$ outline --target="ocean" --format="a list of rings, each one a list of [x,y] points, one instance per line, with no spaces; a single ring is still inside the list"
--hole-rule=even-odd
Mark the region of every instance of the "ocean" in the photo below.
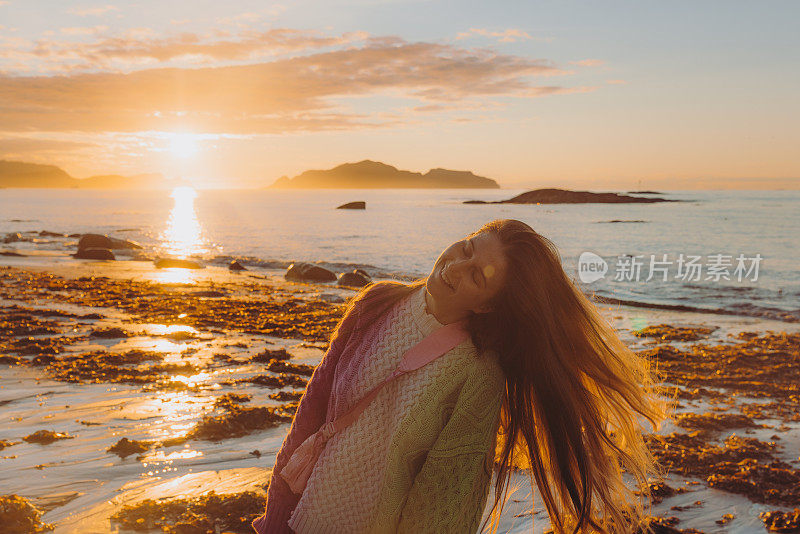
[[[645,307],[700,311],[800,322],[800,191],[668,191],[662,197],[681,201],[648,204],[464,205],[465,200],[498,200],[512,197],[522,190],[197,190],[181,187],[169,192],[60,189],[0,189],[0,235],[18,232],[34,241],[2,245],[3,250],[61,254],[74,249],[76,240],[34,235],[42,230],[68,234],[94,232],[139,241],[149,256],[191,257],[220,266],[236,258],[251,269],[280,269],[295,261],[319,262],[339,272],[361,267],[377,278],[413,278],[427,275],[439,253],[451,243],[496,217],[520,219],[557,244],[565,270],[587,293]],[[578,269],[581,256],[608,270],[596,281],[584,281]],[[367,201],[367,210],[336,210],[337,205],[356,200]]]

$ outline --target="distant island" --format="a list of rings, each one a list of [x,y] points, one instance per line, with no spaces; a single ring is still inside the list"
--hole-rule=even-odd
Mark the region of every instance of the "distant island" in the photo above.
[[[100,175],[81,179],[72,177],[62,169],[56,166],[15,161],[0,160],[0,188],[70,188],[93,189],[163,189],[176,185],[168,182],[160,173],[138,175],[129,177],[117,175]]]
[[[585,191],[575,191],[553,188],[546,188],[526,192],[509,199],[497,201],[468,200],[463,204],[549,204],[572,203],[639,203],[672,202],[679,201],[655,197],[637,197],[615,193],[596,193]]]
[[[314,188],[368,189],[391,188],[500,188],[499,184],[494,180],[476,175],[469,171],[458,171],[439,168],[431,169],[425,174],[403,170],[383,163],[369,160],[364,160],[357,163],[346,163],[328,170],[309,170],[292,178],[284,176],[275,181],[269,188],[309,189]]]

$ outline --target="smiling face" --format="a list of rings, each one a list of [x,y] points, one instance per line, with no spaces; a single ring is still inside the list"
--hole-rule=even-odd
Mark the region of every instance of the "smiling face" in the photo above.
[[[429,310],[441,323],[446,324],[468,317],[472,313],[482,313],[490,311],[489,301],[498,293],[505,283],[507,266],[501,242],[494,233],[483,232],[454,243],[443,252],[436,262],[426,284],[426,300]]]

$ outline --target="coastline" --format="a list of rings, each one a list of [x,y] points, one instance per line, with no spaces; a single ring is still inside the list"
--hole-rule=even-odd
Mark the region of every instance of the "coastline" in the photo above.
[[[218,493],[261,491],[289,425],[294,400],[281,401],[268,397],[281,391],[300,393],[308,376],[298,372],[319,362],[331,330],[341,313],[343,301],[355,291],[324,284],[293,283],[283,280],[283,271],[263,269],[236,273],[215,266],[199,270],[155,269],[152,262],[129,261],[103,262],[75,260],[67,256],[0,257],[0,288],[4,321],[43,332],[6,337],[2,353],[20,358],[20,364],[0,363],[0,404],[9,423],[0,437],[15,444],[1,450],[0,494],[18,493],[46,511],[42,521],[56,525],[56,532],[115,532],[108,517],[122,505],[152,498],[198,495],[213,489]],[[597,304],[632,349],[642,351],[667,347],[676,351],[690,351],[692,346],[720,346],[735,352],[740,332],[797,334],[800,325],[761,319]],[[668,485],[682,490],[653,506],[654,515],[679,517],[678,527],[713,531],[730,506],[741,511],[728,524],[728,532],[747,532],[763,526],[756,512],[792,508],[770,503],[756,504],[745,496],[709,487],[700,475],[670,475]],[[237,437],[216,441],[205,439],[197,430],[206,417],[224,418],[232,413],[213,404],[226,392],[253,396],[241,406],[264,406],[284,419],[271,426],[251,429]],[[757,427],[725,427],[703,435],[706,443],[721,443],[730,432],[777,444],[772,456],[797,468],[800,422],[770,414],[752,414]],[[102,351],[115,354],[137,351],[160,354],[156,364],[141,365],[138,384],[120,372],[90,376],[79,358],[68,368],[57,366],[60,359]],[[711,395],[681,398],[680,413],[738,413],[743,394],[728,386]],[[632,335],[632,331],[661,324],[704,326],[714,330],[695,341],[669,341]],[[522,495],[521,502],[508,501],[500,531],[530,532],[530,515],[514,516],[530,507],[530,496]],[[142,454],[122,458],[106,451],[123,437],[157,443]],[[22,438],[42,429],[66,433],[72,437],[46,445],[24,442]],[[671,422],[659,434],[692,433]],[[522,472],[515,474],[523,494],[531,492]],[[544,520],[537,495],[537,528]],[[283,349],[289,354],[289,359],[271,358]],[[169,441],[189,435],[193,437],[171,446]],[[50,355],[34,365],[28,362],[37,356]],[[62,338],[59,343],[44,344],[47,338]],[[276,387],[275,381],[284,377],[286,386]],[[69,315],[42,315],[49,310]],[[26,344],[12,344],[31,336]],[[260,376],[273,378],[248,381]]]

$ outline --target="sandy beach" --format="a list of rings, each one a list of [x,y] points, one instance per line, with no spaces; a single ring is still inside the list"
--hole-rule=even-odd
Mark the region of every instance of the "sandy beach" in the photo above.
[[[309,376],[319,362],[332,329],[354,291],[330,285],[286,282],[280,269],[234,272],[213,266],[198,270],[158,269],[146,261],[81,261],[53,254],[2,258],[0,273],[0,404],[5,422],[0,431],[0,495],[18,495],[42,512],[41,521],[60,533],[101,533],[130,531],[247,532],[247,523],[261,508],[272,465]],[[659,532],[758,532],[770,525],[778,532],[785,513],[800,505],[800,324],[762,319],[598,305],[630,346],[651,356],[669,385],[678,389],[678,407],[675,419],[649,438],[653,452],[668,470],[666,481],[658,481],[652,511]],[[524,469],[513,475],[519,486],[504,510],[501,532],[541,531],[548,523],[537,496],[535,516],[529,514],[532,496]],[[175,500],[169,513],[146,500]],[[221,501],[231,517],[213,516]]]

